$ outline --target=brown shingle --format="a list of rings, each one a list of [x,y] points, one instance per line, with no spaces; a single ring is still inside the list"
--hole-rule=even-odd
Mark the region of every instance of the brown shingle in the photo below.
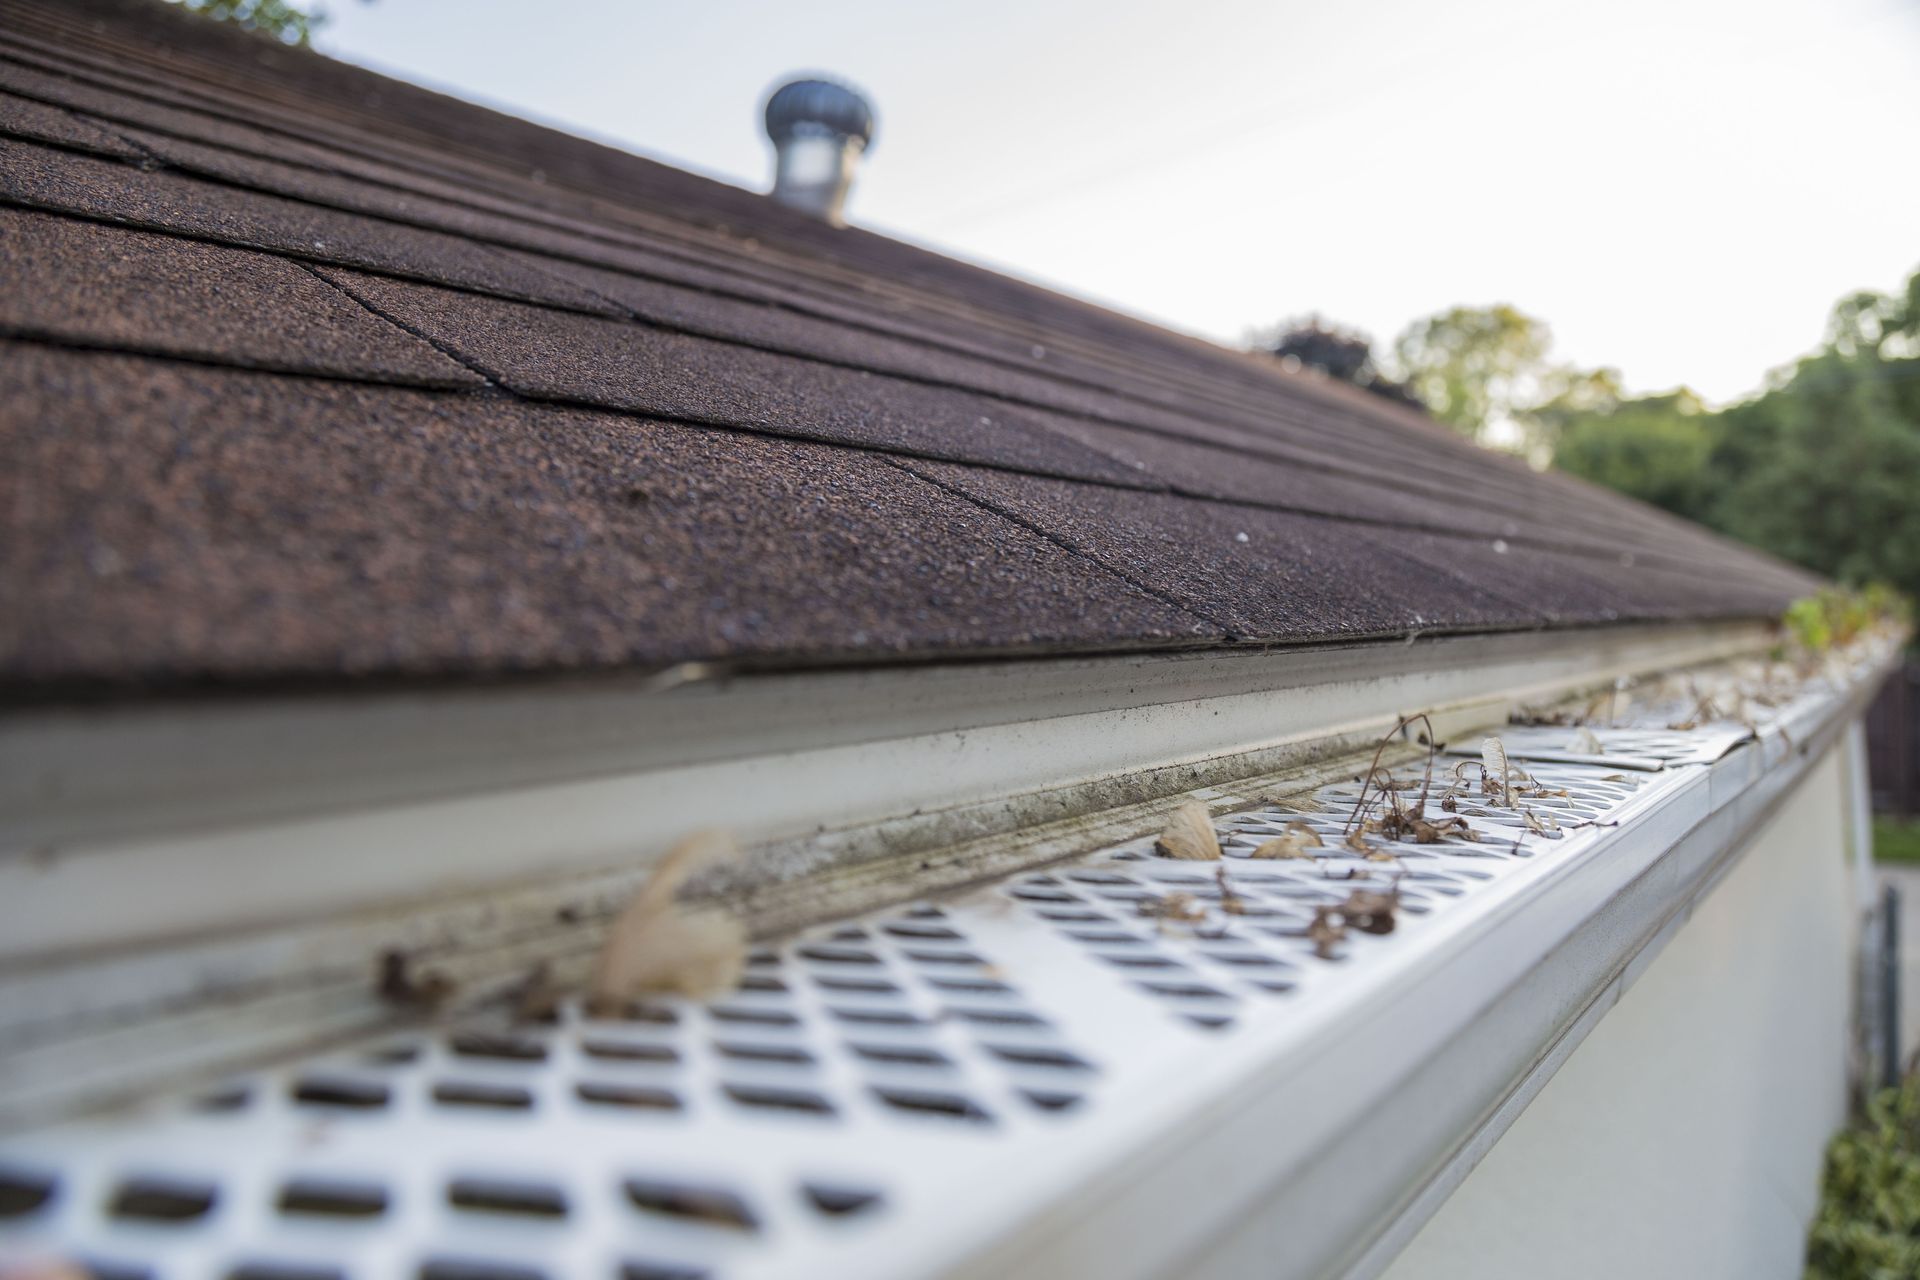
[[[1108,489],[949,464],[916,462],[906,464],[917,473],[975,499],[1135,581],[1152,587],[1244,640],[1311,640],[1403,634],[1409,630],[1467,630],[1534,626],[1546,621],[1544,612],[1530,603],[1463,580],[1451,580],[1387,554],[1359,527],[1283,512],[1154,493]]]
[[[1177,495],[1106,489],[950,464],[913,462],[915,473],[962,492],[1142,584],[1148,584],[1245,639],[1315,639],[1441,631],[1768,615],[1776,610],[1777,591],[1767,586],[1649,567],[1629,555],[1573,553],[1506,539],[1442,534],[1324,520],[1239,504],[1203,501]]]
[[[588,310],[605,308],[597,298],[573,286],[472,241],[161,171],[0,138],[0,199],[30,207],[115,221],[323,261],[395,272]]]
[[[72,147],[127,158],[140,158],[137,150],[104,130],[81,120],[58,107],[0,91],[0,134]]]
[[[1018,409],[976,396],[627,322],[613,321],[322,267],[321,272],[410,329],[425,334],[514,390],[530,396],[949,458],[959,458],[1097,480],[1133,482],[1131,469],[1043,427]]]
[[[778,664],[1247,642],[1273,644],[1468,630],[1768,616],[1813,578],[1615,495],[1487,453],[1401,408],[858,229],[834,230],[752,194],[136,0],[0,0],[0,326],[15,335],[0,363],[0,592],[0,697],[90,685],[368,675],[448,677],[716,659]]]
[[[0,296],[0,331],[80,343],[220,360],[239,365],[442,386],[479,386],[484,380],[397,327],[376,317],[309,271],[283,258],[22,210],[0,208],[0,272],[9,286]]]
[[[965,651],[1113,647],[1219,638],[1216,631],[1045,540],[867,453],[499,400],[309,382],[291,396],[279,377],[7,344],[0,346],[0,505],[9,515],[0,564],[8,599],[0,664],[13,679],[281,677],[343,672],[417,673],[659,665],[687,659],[802,660]]]
[[[744,344],[796,352],[1016,399],[1028,419],[1134,464],[1142,451],[1171,452],[1112,424],[1133,424],[1165,437],[1198,439],[1288,464],[1280,469],[1218,456],[1167,480],[1190,492],[1418,527],[1452,527],[1598,551],[1625,544],[1650,560],[1712,561],[1721,551],[1671,523],[1655,536],[1644,517],[1619,520],[1588,494],[1569,502],[1564,492],[1543,503],[1544,483],[1528,474],[1505,474],[1498,461],[1441,432],[1395,433],[1373,417],[1337,405],[1313,413],[1274,397],[1245,402],[1245,360],[1224,362],[1238,392],[1186,376],[1173,381],[1186,389],[1184,401],[1156,381],[1116,377],[1108,388],[1098,372],[1051,347],[1044,377],[977,359],[954,358],[951,337],[916,326],[918,345],[875,339],[874,330],[902,324],[897,302],[859,324],[862,312],[812,296],[800,305],[837,318],[836,323],[811,322],[778,307],[748,303],[556,259],[499,251],[544,275],[570,277],[603,298],[617,299],[653,320]],[[524,244],[552,244],[629,265],[638,260],[631,246],[591,245],[497,218],[480,221],[441,202],[398,199],[390,188],[427,189],[410,171],[369,165],[326,148],[301,146],[202,113],[158,112],[165,126],[249,151],[229,157],[134,130],[128,135],[205,171],[353,208],[364,208]],[[113,111],[115,119],[139,121],[143,102],[60,82],[59,100]],[[322,168],[379,179],[358,185],[257,158],[290,149]],[[528,209],[473,188],[465,197],[525,216]],[[654,275],[679,270],[669,257],[652,257],[643,270]],[[1473,492],[1471,504],[1457,500],[1463,487]],[[1150,470],[1137,464],[1136,482]]]

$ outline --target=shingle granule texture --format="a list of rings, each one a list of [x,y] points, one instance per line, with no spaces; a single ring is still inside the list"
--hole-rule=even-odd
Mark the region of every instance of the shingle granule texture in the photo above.
[[[0,667],[0,701],[99,691],[650,669],[696,660],[763,666],[1379,639],[1423,633],[1766,618],[1817,583],[1811,575],[1618,496],[1474,447],[1423,415],[860,229],[834,229],[743,191],[139,0],[0,0]]]
[[[0,92],[0,133],[133,159],[141,157],[139,151],[105,130],[83,122],[57,106]]]
[[[18,674],[56,679],[113,670],[130,676],[519,670],[665,664],[686,658],[807,659],[962,652],[989,645],[1028,650],[1218,639],[1217,630],[1086,560],[869,452],[650,422],[634,416],[315,381],[290,398],[272,376],[0,343],[0,398],[33,428],[8,432],[0,459],[0,507],[8,513],[0,569],[8,583],[33,583],[30,608],[5,611],[0,646]]]
[[[307,269],[282,257],[0,207],[0,273],[10,284],[0,299],[0,331],[73,343],[187,356],[253,367],[293,370],[368,380],[400,380],[435,386],[480,386],[485,380],[394,324],[380,319]],[[269,313],[279,322],[264,328],[259,321]]]
[[[1131,480],[1133,473],[1111,458],[1033,422],[1026,414],[980,397],[637,324],[612,321],[322,268],[321,272],[373,307],[529,397],[579,403],[874,447],[1032,469],[1088,479]]]

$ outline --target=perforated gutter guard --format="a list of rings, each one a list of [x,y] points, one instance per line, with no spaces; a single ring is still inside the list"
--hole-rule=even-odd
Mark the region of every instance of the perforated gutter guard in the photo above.
[[[1482,841],[1396,848],[1397,867],[1339,854],[1317,862],[1248,861],[1252,843],[1300,819],[1337,841],[1356,788],[1348,781],[1198,788],[1228,846],[1222,864],[1153,858],[1151,834],[1132,834],[955,894],[822,923],[755,955],[743,990],[709,1006],[658,1000],[619,1020],[589,1020],[570,1004],[549,1024],[488,1021],[354,1038],[296,1060],[105,1116],[23,1131],[0,1143],[0,1247],[81,1257],[101,1275],[290,1277],[1038,1276],[1175,1274],[1227,1238],[1267,1275],[1372,1274],[1384,1265],[1593,1025],[1736,855],[1740,840],[1843,733],[1893,654],[1883,647],[1815,681],[1753,725],[1667,729],[1685,710],[1654,705],[1625,727],[1596,729],[1599,759],[1563,761],[1566,733],[1514,731],[1511,752],[1548,792],[1559,835],[1538,835],[1498,808],[1472,814]],[[1311,907],[1403,873],[1404,911],[1390,936],[1355,934],[1327,961],[1303,937]],[[1190,893],[1207,911],[1198,925],[1146,920],[1140,902]],[[1244,910],[1225,914],[1216,865]]]

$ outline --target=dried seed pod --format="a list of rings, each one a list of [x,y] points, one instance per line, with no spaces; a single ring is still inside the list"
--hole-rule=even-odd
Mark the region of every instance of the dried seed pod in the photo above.
[[[1306,936],[1314,945],[1314,952],[1319,958],[1332,960],[1337,956],[1336,946],[1346,938],[1346,926],[1337,909],[1325,906],[1316,907],[1313,919],[1307,927]]]
[[[1489,737],[1483,742],[1482,757],[1483,772],[1482,785],[1483,792],[1492,802],[1512,808],[1512,798],[1509,783],[1509,764],[1504,745],[1498,737]]]
[[[694,998],[708,998],[735,988],[745,964],[747,935],[740,921],[718,909],[685,909],[675,900],[678,889],[692,874],[708,864],[735,856],[731,839],[720,832],[702,832],[681,841],[661,860],[650,879],[617,919],[595,963],[588,1004],[595,1009],[619,1008],[633,996],[648,993],[678,993]]]
[[[1156,841],[1155,850],[1162,857],[1184,860],[1219,860],[1222,856],[1220,846],[1206,807],[1198,802],[1190,800],[1178,806],[1167,827]]]
[[[1571,735],[1563,749],[1572,754],[1597,755],[1604,755],[1604,747],[1593,732],[1585,727],[1580,727]]]
[[[1344,923],[1364,932],[1375,934],[1386,934],[1394,931],[1399,897],[1397,890],[1381,891],[1357,889],[1337,909]]]
[[[1188,923],[1204,922],[1206,914],[1203,906],[1190,894],[1176,892],[1162,897],[1142,901],[1139,905],[1139,914],[1153,918]]]
[[[1304,821],[1294,820],[1284,826],[1282,835],[1263,842],[1252,851],[1250,857],[1257,859],[1286,859],[1315,857],[1308,849],[1324,847],[1324,842],[1315,830]]]

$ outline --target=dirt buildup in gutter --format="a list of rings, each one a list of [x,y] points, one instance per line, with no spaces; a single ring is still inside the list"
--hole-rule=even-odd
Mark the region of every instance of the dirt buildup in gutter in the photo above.
[[[443,972],[420,967],[408,953],[390,948],[380,954],[375,982],[375,990],[380,999],[397,1007],[423,1011],[430,1011],[440,1006],[455,992],[457,984]]]

